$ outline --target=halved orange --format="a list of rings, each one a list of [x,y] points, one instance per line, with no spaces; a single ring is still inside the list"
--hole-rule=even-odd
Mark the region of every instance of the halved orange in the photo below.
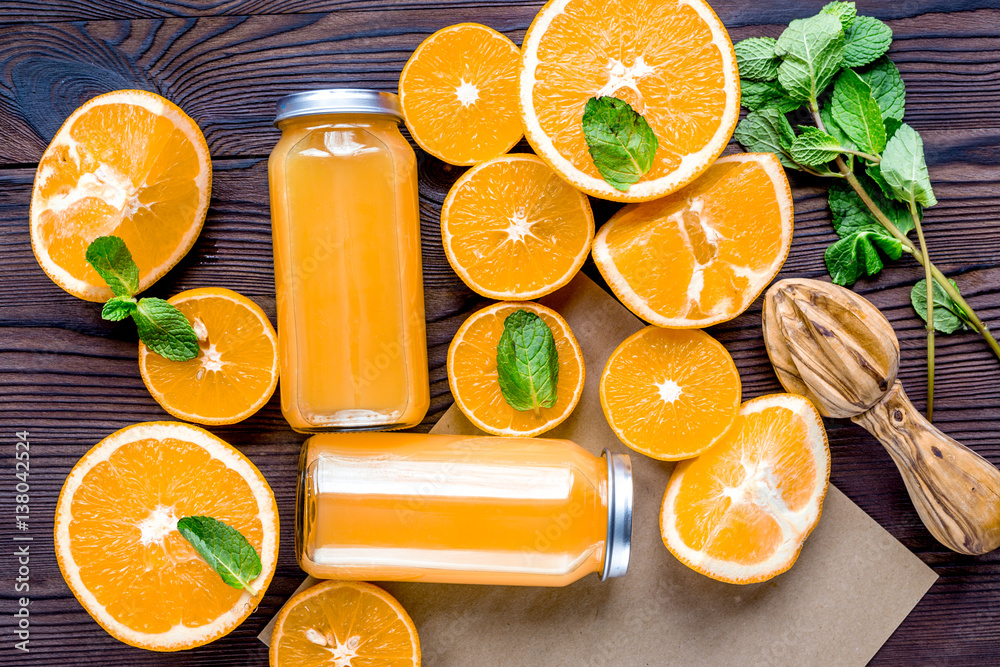
[[[249,298],[225,288],[199,288],[180,293],[167,300],[182,312],[192,324],[199,337],[200,354],[193,360],[180,362],[169,360],[149,350],[143,342],[139,342],[139,366],[143,381],[155,400],[174,417],[203,424],[219,425],[236,423],[252,415],[267,403],[274,392],[278,382],[278,360],[276,332],[262,309]]]
[[[830,474],[830,453],[821,417],[809,399],[793,394],[774,394],[744,402],[731,429],[719,443],[698,457],[677,464],[666,489],[660,517],[662,539],[667,547],[683,564],[718,581],[743,584],[765,581],[789,569],[794,564],[804,541],[819,520]]]
[[[418,667],[421,663],[419,638],[412,620],[396,599],[380,588],[364,582],[331,580],[322,582],[300,592],[288,601],[277,616],[270,642],[269,662],[271,667]]]
[[[654,202],[625,206],[599,230],[592,249],[595,263],[616,296],[637,316],[657,326],[672,328],[701,328],[727,321],[744,312],[780,270],[788,254],[793,233],[793,206],[790,188],[782,166],[773,154],[735,154],[720,159],[695,182],[682,190]]]
[[[540,304],[528,302],[507,302],[490,305],[474,313],[460,327],[448,349],[447,366],[449,385],[457,405],[475,426],[492,435],[533,437],[550,430],[561,423],[569,416],[580,400],[585,378],[585,368],[581,350],[568,324],[557,312]],[[537,415],[532,411],[518,411],[506,402],[499,385],[497,371],[497,346],[503,333],[505,319],[520,308],[537,314],[552,330],[559,361],[559,372],[556,390],[556,403],[550,408],[542,408]]]
[[[441,219],[442,240],[449,263],[462,280],[474,291],[489,298],[500,300],[531,300],[550,293],[568,283],[582,266],[589,251],[594,232],[593,214],[587,197],[566,183],[538,157],[528,154],[512,154],[478,165],[464,174],[451,188],[442,208]]]
[[[229,633],[256,609],[276,570],[279,536],[279,518],[274,496],[261,472],[237,449],[197,426],[173,422],[147,422],[125,427],[99,442],[77,462],[64,483],[56,506],[54,538],[59,567],[70,589],[89,614],[112,636],[135,647],[159,651],[175,651],[203,645]],[[228,586],[176,529],[178,518],[199,515],[214,517],[239,530],[259,553],[263,571],[251,584],[258,596]]]
[[[418,46],[405,65],[399,81],[399,94],[407,126],[413,138],[425,151],[453,165],[473,165],[506,153],[521,139],[522,130],[517,110],[517,77],[521,62],[519,49],[509,38],[486,26],[473,23],[463,23],[438,30]]]
[[[57,132],[39,162],[35,178],[30,209],[31,246],[40,265],[57,284],[71,294],[90,301],[107,301],[113,293],[84,258],[89,243],[99,236],[115,235],[123,239],[139,269],[139,292],[145,290],[168,271],[190,250],[201,230],[209,204],[212,168],[207,144],[197,124],[177,106],[159,95],[139,90],[121,90],[97,96],[73,112]]]
[[[619,201],[648,201],[672,192],[702,174],[723,151],[735,128],[739,116],[740,92],[735,53],[724,26],[705,0],[550,0],[537,15],[524,38],[519,103],[526,136],[532,147],[567,181],[592,196]],[[651,169],[624,193],[604,182],[590,155],[582,127],[583,110],[589,98],[606,96],[622,99],[645,118],[659,141]]]
[[[739,409],[741,397],[741,383],[737,369],[727,350],[711,336],[701,330],[670,330],[649,326],[632,335],[619,345],[608,360],[601,378],[600,394],[603,410],[609,424],[621,441],[634,450],[660,460],[678,460],[693,457],[712,447],[729,429]]]

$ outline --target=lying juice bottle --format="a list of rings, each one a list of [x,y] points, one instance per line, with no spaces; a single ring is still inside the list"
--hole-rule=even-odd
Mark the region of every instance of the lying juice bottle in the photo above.
[[[279,100],[276,122],[283,135],[268,159],[279,340],[282,412],[294,430],[305,432],[404,428],[419,424],[429,407],[429,396],[415,154],[397,128],[402,116],[397,95],[362,89],[333,89],[293,94]]]
[[[305,441],[301,454],[296,516],[296,551],[301,568],[318,578],[516,585],[564,586],[594,571],[604,578],[624,575],[628,567],[631,535],[632,484],[629,456],[607,452],[596,457],[568,440],[399,433],[318,434]]]

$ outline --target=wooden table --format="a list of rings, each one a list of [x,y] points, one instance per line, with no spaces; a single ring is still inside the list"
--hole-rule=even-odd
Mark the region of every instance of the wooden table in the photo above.
[[[99,307],[67,295],[46,277],[33,258],[28,235],[28,209],[35,165],[54,132],[73,109],[97,93],[124,88],[148,88],[175,101],[201,125],[212,151],[216,180],[204,232],[189,255],[148,293],[165,297],[197,286],[227,286],[253,298],[274,318],[274,300],[266,159],[279,134],[271,125],[276,97],[293,91],[334,86],[364,86],[394,91],[402,65],[419,42],[436,29],[465,20],[486,23],[520,42],[540,3],[534,0],[189,0],[0,0],[0,515],[0,664],[35,665],[263,665],[268,658],[255,636],[303,578],[294,560],[292,527],[295,466],[301,437],[286,427],[275,398],[256,416],[238,425],[212,430],[244,451],[267,476],[277,497],[283,524],[278,572],[259,610],[230,636],[182,655],[140,653],[109,637],[74,600],[56,566],[51,536],[56,498],[69,468],[97,440],[133,422],[169,418],[146,392],[137,370],[134,326],[101,321]],[[861,11],[887,20],[896,35],[892,53],[907,85],[906,120],[922,133],[939,204],[925,217],[930,249],[939,266],[957,281],[982,318],[1000,330],[1000,5],[995,0],[860,1]],[[843,421],[828,421],[835,484],[940,574],[941,578],[875,658],[876,664],[996,663],[1000,657],[1000,556],[966,557],[945,551],[922,528],[886,453],[863,430]],[[465,316],[483,303],[451,272],[441,248],[437,215],[449,186],[462,171],[418,152],[432,399],[425,431],[451,403],[444,367],[447,344]],[[1000,464],[993,426],[1000,413],[1000,365],[976,334],[938,336],[936,422],[944,431]],[[920,408],[924,398],[924,331],[909,302],[909,287],[923,275],[912,259],[893,263],[879,278],[856,285],[894,322],[904,352],[900,378]],[[31,459],[31,609],[30,654],[12,649],[11,618],[19,594],[14,593],[14,441],[18,430],[30,431]],[[796,239],[781,276],[826,277],[822,251],[834,239],[823,189],[813,179],[795,179]],[[731,350],[742,373],[746,398],[781,390],[762,349],[759,300],[744,316],[709,331]],[[786,22],[819,9],[793,0],[715,0],[714,7],[736,40],[759,34],[777,36]],[[599,225],[617,206],[594,202]]]

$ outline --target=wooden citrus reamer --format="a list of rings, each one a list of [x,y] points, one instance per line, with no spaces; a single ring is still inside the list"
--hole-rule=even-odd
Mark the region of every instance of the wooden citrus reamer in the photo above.
[[[984,554],[1000,546],[1000,470],[929,423],[911,404],[898,380],[899,345],[892,326],[875,306],[849,289],[810,279],[785,279],[773,285],[764,296],[763,325],[766,348],[780,382],[788,391],[809,397],[825,417],[849,418],[873,434],[887,450],[902,476],[911,499],[926,527],[942,544],[959,553]]]

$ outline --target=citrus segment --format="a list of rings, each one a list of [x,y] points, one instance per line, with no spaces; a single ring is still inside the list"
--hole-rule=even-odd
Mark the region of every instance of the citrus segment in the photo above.
[[[680,560],[693,569],[712,578],[731,583],[753,583],[767,580],[787,570],[795,562],[803,543],[819,519],[830,473],[830,454],[822,421],[814,406],[802,396],[777,393],[744,402],[734,424],[718,444],[696,458],[679,463],[674,470],[666,490],[661,513],[661,532],[665,545]]]
[[[723,24],[704,0],[550,0],[537,15],[523,40],[523,66],[520,77],[519,100],[526,137],[534,149],[566,180],[592,196],[619,201],[647,201],[668,194],[699,176],[722,152],[734,131],[739,112],[740,90],[734,50]],[[581,124],[587,99],[611,95],[628,103],[647,120],[659,142],[651,170],[625,192],[617,190],[602,179],[590,155]]]
[[[743,313],[779,271],[788,254],[792,238],[793,210],[790,187],[781,165],[773,154],[739,154],[721,158],[699,179],[682,190],[657,201],[626,206],[601,228],[595,239],[593,249],[594,262],[617,297],[639,317],[658,326],[672,328],[701,328],[729,320]]]
[[[408,614],[396,600],[382,589],[368,583],[349,581],[324,581],[299,593],[286,603],[276,619],[270,643],[270,667],[420,667],[420,646],[416,629]]]
[[[166,273],[190,250],[202,228],[209,202],[211,186],[211,163],[207,144],[198,126],[178,106],[155,94],[138,90],[120,90],[95,97],[73,112],[53,138],[38,164],[31,201],[30,224],[32,247],[39,264],[54,281],[71,294],[90,301],[105,301],[113,295],[84,257],[89,243],[99,236],[114,235],[123,238],[139,269],[139,292],[147,288]]]
[[[442,238],[447,257],[453,269],[471,289],[486,297],[507,300],[530,300],[550,293],[569,282],[586,260],[594,233],[593,215],[587,197],[562,181],[542,160],[532,154],[504,156],[474,167],[456,182],[446,198],[441,215]]]
[[[493,304],[471,315],[459,329],[449,347],[447,358],[447,366],[449,385],[457,405],[475,426],[492,435],[533,437],[552,429],[566,419],[580,401],[585,377],[584,361],[578,344],[565,320],[555,311],[535,303],[508,303]],[[559,372],[556,390],[556,403],[550,408],[540,408],[539,413],[516,410],[507,403],[500,389],[497,372],[497,346],[503,333],[505,319],[518,309],[525,309],[538,315],[552,331],[558,355]]]
[[[602,406],[609,424],[621,441],[634,450],[660,460],[678,460],[693,457],[710,448],[726,433],[736,416],[740,405],[741,389],[739,374],[731,357],[724,347],[709,335],[699,330],[679,331],[650,326],[632,335],[619,345],[608,360],[601,378],[600,393]]]
[[[517,77],[521,62],[519,49],[511,40],[489,27],[473,23],[463,23],[439,30],[426,39],[413,53],[403,69],[399,83],[399,93],[406,124],[414,140],[427,152],[450,164],[471,165],[505,154],[521,139],[522,130],[517,111]]]
[[[89,614],[114,637],[133,646],[158,651],[174,651],[206,644],[232,631],[255,609],[274,574],[278,550],[279,520],[273,493],[257,468],[235,448],[197,426],[167,422],[148,422],[126,427],[105,438],[80,459],[67,478],[58,499],[55,522],[55,547],[60,569],[71,590]],[[227,585],[176,530],[178,518],[200,514],[218,519],[239,530],[259,553],[263,571],[251,584],[258,592],[257,598]]]
[[[192,324],[199,337],[199,354],[195,359],[183,362],[171,361],[149,350],[143,342],[139,343],[139,365],[142,379],[153,397],[166,411],[177,418],[204,424],[232,424],[247,418],[263,407],[274,393],[278,379],[277,337],[274,328],[261,308],[249,298],[224,288],[200,288],[179,293],[167,301],[179,309]]]

